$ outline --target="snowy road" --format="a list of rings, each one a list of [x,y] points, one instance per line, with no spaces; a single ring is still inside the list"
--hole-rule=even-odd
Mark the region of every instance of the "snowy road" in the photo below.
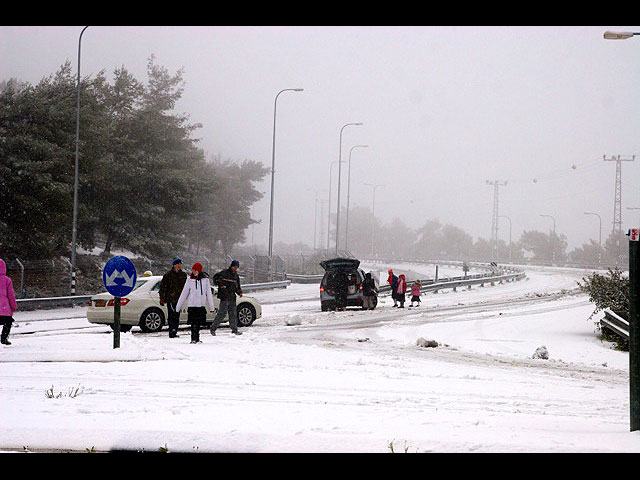
[[[263,317],[237,338],[223,328],[218,336],[202,335],[203,344],[190,345],[186,329],[178,339],[169,339],[165,332],[144,335],[134,331],[121,335],[121,349],[113,349],[111,333],[104,326],[73,330],[87,325],[79,309],[18,313],[13,345],[0,350],[0,450],[68,449],[127,450],[207,452],[400,452],[640,452],[640,433],[629,433],[628,354],[599,341],[589,316],[594,308],[585,296],[575,291],[576,282],[589,272],[561,269],[527,269],[528,280],[424,295],[420,308],[398,310],[383,296],[375,311],[320,312],[316,285],[292,285],[289,289],[254,294],[263,304]],[[425,348],[415,345],[419,337],[437,340],[438,348]],[[549,360],[530,358],[541,344],[549,350]],[[47,398],[44,392],[52,387],[61,398]],[[80,393],[72,399],[67,393],[77,387]]]

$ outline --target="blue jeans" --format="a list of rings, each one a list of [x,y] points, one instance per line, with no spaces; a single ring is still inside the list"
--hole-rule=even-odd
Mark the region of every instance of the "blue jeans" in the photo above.
[[[236,302],[222,299],[220,303],[218,311],[212,325],[211,330],[216,330],[223,319],[228,313],[229,319],[229,324],[231,328],[232,332],[237,331],[237,315]]]

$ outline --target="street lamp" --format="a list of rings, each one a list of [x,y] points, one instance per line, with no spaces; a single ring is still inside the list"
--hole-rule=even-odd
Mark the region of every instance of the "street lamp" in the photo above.
[[[76,256],[77,234],[78,193],[79,159],[79,139],[80,117],[80,92],[81,84],[80,73],[81,43],[82,35],[89,26],[85,26],[80,33],[78,43],[78,57],[77,80],[77,104],[76,127],[75,150],[75,164],[74,187],[73,220],[72,234],[71,269],[71,294],[75,296],[76,276]]]
[[[328,210],[328,215],[327,238],[327,256],[329,251],[330,237],[330,225],[331,203],[332,180],[332,170],[334,165],[339,163],[343,163],[345,162],[340,160],[336,160],[331,163],[330,168],[330,178],[329,187]]]
[[[269,232],[269,238],[268,253],[270,264],[272,260],[273,232],[273,216],[274,194],[274,184],[275,162],[275,145],[276,123],[276,117],[277,101],[280,94],[286,91],[303,91],[302,87],[292,89],[283,89],[275,96],[274,105],[273,137],[272,150],[272,158],[271,181],[270,215]]]
[[[350,174],[351,154],[355,148],[365,148],[369,145],[356,145],[351,147],[349,156],[348,167],[348,183],[347,206],[346,217],[345,240],[345,250],[348,250],[348,233],[349,219],[350,197]]]
[[[594,215],[598,217],[599,219],[599,246],[598,261],[598,265],[601,266],[602,246],[602,222],[601,217],[599,214],[591,212],[584,212],[585,215]]]
[[[556,228],[556,224],[555,219],[553,216],[549,215],[539,214],[540,216],[545,217],[551,218],[553,221],[553,229],[552,250],[552,265],[555,265],[555,246]]]
[[[336,245],[335,249],[336,257],[338,254],[339,229],[340,205],[340,196],[341,174],[341,169],[339,164],[338,172],[339,170],[338,181],[338,194],[337,205],[336,228]],[[339,157],[339,161],[341,160],[342,142],[342,136],[344,128],[350,125],[364,125],[361,123],[347,123],[341,128],[340,133]]]
[[[382,187],[385,185],[377,184],[372,184],[364,183],[363,185],[369,186],[373,188],[372,212],[372,216],[371,239],[371,256],[373,259],[374,253],[374,234],[375,218],[374,214],[375,210],[375,192],[378,187]]]
[[[498,218],[504,218],[508,220],[510,228],[509,229],[509,262],[512,263],[512,224],[511,220],[508,216],[502,215],[498,215]]]
[[[614,40],[621,40],[630,38],[636,35],[640,35],[640,32],[617,32],[605,31],[604,33],[604,37],[605,39]]]

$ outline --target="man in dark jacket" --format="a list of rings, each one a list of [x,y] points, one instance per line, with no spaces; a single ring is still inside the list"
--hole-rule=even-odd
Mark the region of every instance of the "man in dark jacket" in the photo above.
[[[180,313],[176,308],[177,303],[187,279],[187,274],[182,269],[182,260],[179,258],[174,259],[172,269],[165,273],[160,283],[159,296],[161,306],[167,303],[168,317],[169,337],[174,338],[178,336],[177,333],[179,323]]]
[[[364,279],[362,284],[363,290],[363,310],[371,309],[375,309],[375,302],[377,294],[377,290],[374,278],[372,276],[371,272],[367,272]]]
[[[336,311],[345,311],[347,304],[347,299],[348,293],[349,279],[346,272],[339,270],[335,275],[335,289],[336,307]]]
[[[230,267],[217,273],[213,277],[213,283],[218,286],[218,291],[217,295],[220,300],[219,308],[210,330],[212,335],[216,335],[215,331],[225,316],[228,314],[230,327],[233,334],[240,335],[243,333],[238,330],[237,322],[236,295],[242,297],[243,295],[241,288],[239,276],[237,272],[239,265],[238,260],[232,260]]]

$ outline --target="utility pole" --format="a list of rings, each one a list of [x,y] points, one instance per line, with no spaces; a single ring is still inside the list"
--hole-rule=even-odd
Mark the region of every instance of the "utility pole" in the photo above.
[[[494,199],[493,204],[492,227],[492,238],[494,254],[493,256],[496,263],[498,262],[498,236],[499,198],[499,186],[506,186],[507,182],[492,181],[487,180],[486,184],[494,186]]]
[[[622,234],[621,196],[621,161],[634,161],[635,155],[630,158],[623,158],[619,155],[609,158],[603,157],[604,161],[616,161],[616,174],[614,200],[614,210],[612,234],[614,237],[617,253],[616,258],[616,266],[619,266],[621,257],[621,249],[620,238]]]

